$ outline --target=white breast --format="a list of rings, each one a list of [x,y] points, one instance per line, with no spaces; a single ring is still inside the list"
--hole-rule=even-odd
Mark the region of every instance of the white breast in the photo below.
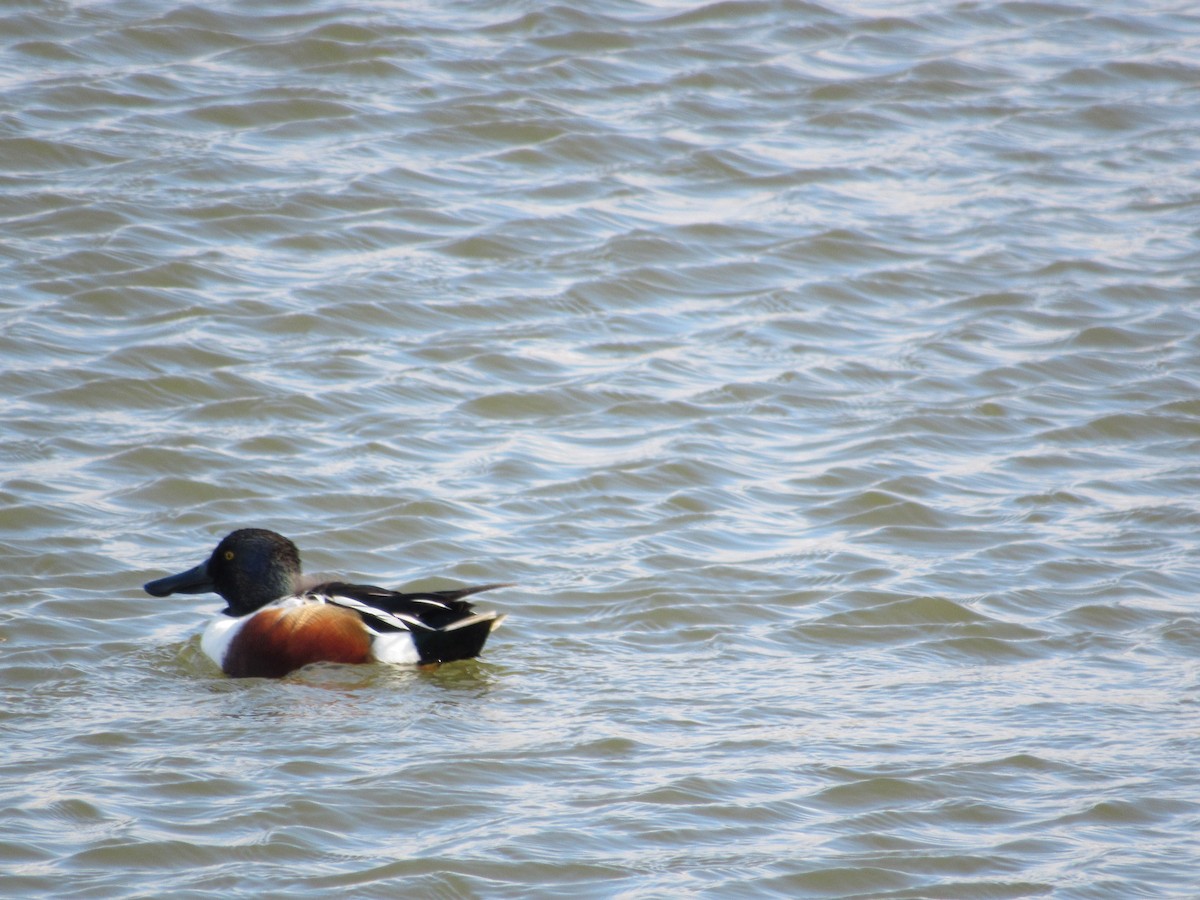
[[[224,657],[230,643],[241,626],[250,616],[236,618],[222,615],[213,620],[206,628],[201,637],[201,647],[204,653],[216,663],[218,667],[223,667]]]

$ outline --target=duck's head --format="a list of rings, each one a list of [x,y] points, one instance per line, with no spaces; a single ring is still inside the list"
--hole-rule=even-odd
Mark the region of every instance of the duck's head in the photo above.
[[[224,537],[207,560],[186,571],[147,583],[143,587],[150,595],[162,597],[175,593],[193,594],[215,592],[227,602],[226,614],[237,616],[249,614],[276,599],[292,594],[296,589],[301,570],[300,558],[296,546],[284,536],[265,529],[238,529]]]

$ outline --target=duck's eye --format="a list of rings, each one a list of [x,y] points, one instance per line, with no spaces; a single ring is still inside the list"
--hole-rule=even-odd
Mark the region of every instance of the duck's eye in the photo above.
[[[227,561],[231,561],[235,558],[235,553],[231,550],[224,551],[224,559]]]

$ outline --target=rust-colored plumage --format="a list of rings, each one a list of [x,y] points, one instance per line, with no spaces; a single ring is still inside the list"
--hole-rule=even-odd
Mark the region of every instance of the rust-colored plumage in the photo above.
[[[221,665],[226,674],[233,677],[279,677],[312,662],[363,663],[370,659],[371,635],[358,613],[328,604],[312,603],[288,608],[268,608],[251,617],[240,629],[229,645]]]

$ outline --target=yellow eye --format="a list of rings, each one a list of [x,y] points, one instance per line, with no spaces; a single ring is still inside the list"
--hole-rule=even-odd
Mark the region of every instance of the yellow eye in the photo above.
[[[234,560],[235,554],[232,550],[228,550],[224,552],[224,560],[229,561]]]

